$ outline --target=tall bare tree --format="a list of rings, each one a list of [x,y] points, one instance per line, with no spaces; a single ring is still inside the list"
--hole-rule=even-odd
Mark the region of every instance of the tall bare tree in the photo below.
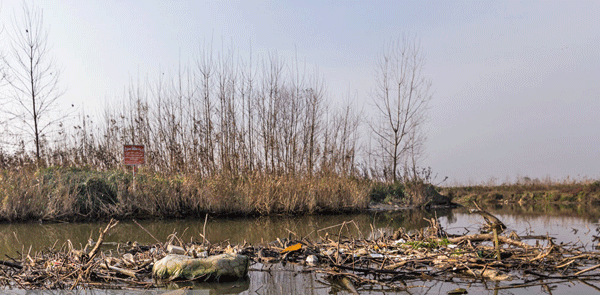
[[[303,129],[304,131],[304,142],[306,153],[308,174],[312,176],[314,169],[316,160],[318,156],[318,147],[319,135],[322,133],[323,125],[325,91],[322,83],[317,77],[314,83],[315,87],[306,90],[306,112]]]
[[[424,59],[419,41],[414,37],[406,35],[401,38],[392,42],[383,50],[376,67],[376,76],[377,86],[376,91],[372,98],[376,108],[376,113],[370,125],[378,143],[378,151],[385,166],[384,175],[387,179],[395,182],[399,179],[402,169],[415,164],[409,162],[419,158],[415,153],[422,153],[421,144],[425,139],[421,128],[425,120],[429,102],[432,98],[431,91],[431,81],[423,75],[422,71],[424,64]]]
[[[7,63],[4,48],[0,46],[0,113],[5,111],[3,106],[5,105],[3,91],[5,85],[6,87],[7,77]],[[0,119],[0,144],[5,144],[4,136],[6,129],[6,124],[7,122],[5,118]],[[3,24],[0,24],[0,39],[4,32],[4,28]],[[0,152],[3,148],[3,146],[0,146]]]
[[[22,6],[23,14],[19,20],[16,16],[12,22],[11,41],[11,51],[6,64],[8,76],[8,83],[11,89],[9,100],[12,106],[7,111],[19,125],[26,134],[32,135],[36,154],[36,159],[39,163],[41,157],[40,152],[43,140],[49,127],[61,120],[65,116],[54,116],[50,113],[56,110],[58,100],[64,92],[59,87],[60,70],[56,65],[48,47],[48,32],[43,25],[43,12],[35,7],[29,7],[24,1]]]
[[[7,64],[5,56],[4,48],[0,48],[0,89],[6,84],[7,78],[7,68],[6,64]],[[4,27],[0,24],[0,36],[2,36],[4,31]]]

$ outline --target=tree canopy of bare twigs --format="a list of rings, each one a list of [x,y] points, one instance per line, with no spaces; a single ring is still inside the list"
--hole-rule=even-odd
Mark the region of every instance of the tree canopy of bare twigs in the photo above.
[[[403,37],[388,44],[384,49],[378,60],[375,75],[377,86],[372,98],[374,104],[376,108],[374,117],[370,123],[370,127],[376,139],[377,144],[376,148],[378,156],[384,164],[384,178],[396,182],[402,175],[407,176],[411,170],[416,171],[417,162],[423,151],[423,143],[425,139],[422,126],[426,119],[428,104],[432,97],[431,90],[431,81],[423,75],[424,58],[420,44],[416,38],[405,34]]]
[[[35,159],[39,163],[41,158],[48,165],[94,166],[98,169],[112,169],[120,166],[123,144],[145,144],[147,169],[169,173],[192,173],[204,177],[226,174],[235,177],[252,174],[306,176],[324,173],[343,175],[358,175],[361,114],[354,105],[334,103],[333,97],[340,94],[327,92],[325,83],[317,71],[309,73],[295,59],[287,60],[274,53],[256,59],[239,57],[235,49],[218,52],[206,45],[193,62],[160,69],[157,76],[132,79],[123,97],[118,97],[117,103],[110,103],[96,122],[81,112],[80,122],[71,128],[60,123],[67,117],[56,114],[63,92],[59,84],[60,72],[51,56],[41,11],[23,4],[23,17],[14,17],[10,37],[11,42],[4,60],[6,84],[2,93],[8,95],[3,105],[4,119],[17,127],[12,129],[22,150],[21,157],[32,162],[29,152],[35,150]],[[422,153],[424,134],[421,127],[425,119],[431,82],[422,75],[424,61],[417,40],[409,37],[388,44],[377,63],[377,90],[373,98],[377,114],[369,124],[376,139],[371,143],[379,153],[377,163],[385,163],[383,173],[387,180],[397,181],[404,171],[417,171],[416,163]],[[55,127],[63,137],[54,147],[47,144]],[[363,169],[364,177],[369,175],[370,161]]]
[[[31,138],[35,147],[36,159],[39,163],[42,146],[50,126],[58,123],[65,116],[55,116],[54,112],[57,107],[57,102],[63,93],[59,86],[61,71],[56,65],[50,53],[50,49],[48,45],[48,32],[44,26],[42,11],[23,2],[22,9],[22,16],[13,18],[10,34],[11,48],[5,59],[6,75],[7,83],[9,88],[4,111],[7,115],[16,136],[21,137],[26,135]]]
[[[193,172],[203,176],[263,174],[310,176],[322,172],[345,174],[353,173],[356,154],[358,116],[350,105],[342,107],[331,107],[324,83],[317,71],[309,73],[295,60],[289,62],[273,53],[253,63],[252,58],[245,60],[235,54],[234,50],[213,53],[209,47],[200,53],[195,62],[189,65],[181,64],[172,71],[161,71],[157,79],[138,79],[132,83],[122,102],[107,109],[104,115],[104,123],[97,132],[78,131],[81,143],[89,143],[88,148],[77,150],[76,160],[96,162],[88,164],[98,167],[114,167],[118,162],[123,142],[146,145],[148,166],[155,170],[178,172]]]
[[[0,103],[4,104],[4,95],[2,94],[5,88],[7,80],[7,72],[5,52],[5,48],[0,45]],[[0,145],[4,143],[4,135],[7,122],[5,118],[0,119]],[[0,39],[4,34],[4,25],[0,22]],[[4,110],[0,107],[0,113]],[[0,11],[1,13],[1,8]]]

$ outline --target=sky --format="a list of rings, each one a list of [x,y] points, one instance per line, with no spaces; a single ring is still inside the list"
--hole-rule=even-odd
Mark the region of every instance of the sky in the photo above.
[[[191,63],[202,47],[210,43],[214,47],[235,48],[240,56],[264,56],[270,52],[289,58],[297,57],[309,68],[318,68],[333,102],[350,93],[364,109],[372,108],[371,97],[376,85],[374,76],[376,61],[386,44],[407,34],[416,36],[420,41],[426,62],[423,74],[431,79],[433,93],[426,125],[427,134],[426,153],[422,166],[431,167],[440,181],[448,175],[447,185],[513,181],[520,177],[561,179],[600,179],[600,1],[245,1],[83,1],[71,0],[55,1],[35,0],[30,3],[43,10],[44,24],[49,31],[49,44],[56,62],[62,69],[61,83],[66,90],[62,100],[76,105],[92,115],[123,93],[133,78],[173,69],[180,63]],[[21,13],[21,0],[0,0],[0,21],[6,30],[10,28],[12,19]]]

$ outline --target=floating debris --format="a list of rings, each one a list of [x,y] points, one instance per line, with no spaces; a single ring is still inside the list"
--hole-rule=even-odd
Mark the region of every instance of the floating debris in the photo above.
[[[319,260],[317,256],[315,255],[308,255],[306,259],[306,263],[310,265],[315,265]]]
[[[101,252],[105,236],[119,224],[114,219],[101,231],[92,249],[75,249],[69,242],[58,249],[50,249],[36,253],[22,253],[21,257],[0,261],[0,284],[6,288],[35,289],[135,288],[140,289],[162,288],[167,283],[182,280],[210,280],[221,281],[226,277],[235,279],[245,277],[249,271],[262,271],[251,266],[266,266],[274,264],[296,264],[304,271],[320,273],[326,280],[353,294],[376,285],[382,290],[406,290],[419,287],[424,280],[452,281],[456,283],[486,280],[497,282],[493,290],[525,287],[574,279],[587,279],[600,280],[600,251],[587,251],[579,244],[556,244],[547,236],[518,236],[515,232],[478,233],[467,235],[452,235],[445,232],[436,219],[430,219],[428,228],[408,233],[403,228],[371,239],[343,235],[352,221],[339,224],[339,234],[327,234],[314,241],[303,237],[282,239],[263,245],[234,245],[211,244],[205,239],[200,243],[185,243],[173,236],[169,242],[150,245],[140,245],[136,243],[119,244]],[[446,292],[449,294],[466,294],[467,290],[461,288]]]

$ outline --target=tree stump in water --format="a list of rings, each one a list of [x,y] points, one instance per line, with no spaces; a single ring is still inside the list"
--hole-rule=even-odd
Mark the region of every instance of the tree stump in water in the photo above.
[[[235,280],[243,278],[247,276],[249,264],[248,256],[236,254],[226,253],[205,258],[193,258],[188,256],[171,254],[166,256],[154,264],[153,269],[153,276],[158,279],[177,280],[177,279],[192,280],[218,281],[225,280]]]

